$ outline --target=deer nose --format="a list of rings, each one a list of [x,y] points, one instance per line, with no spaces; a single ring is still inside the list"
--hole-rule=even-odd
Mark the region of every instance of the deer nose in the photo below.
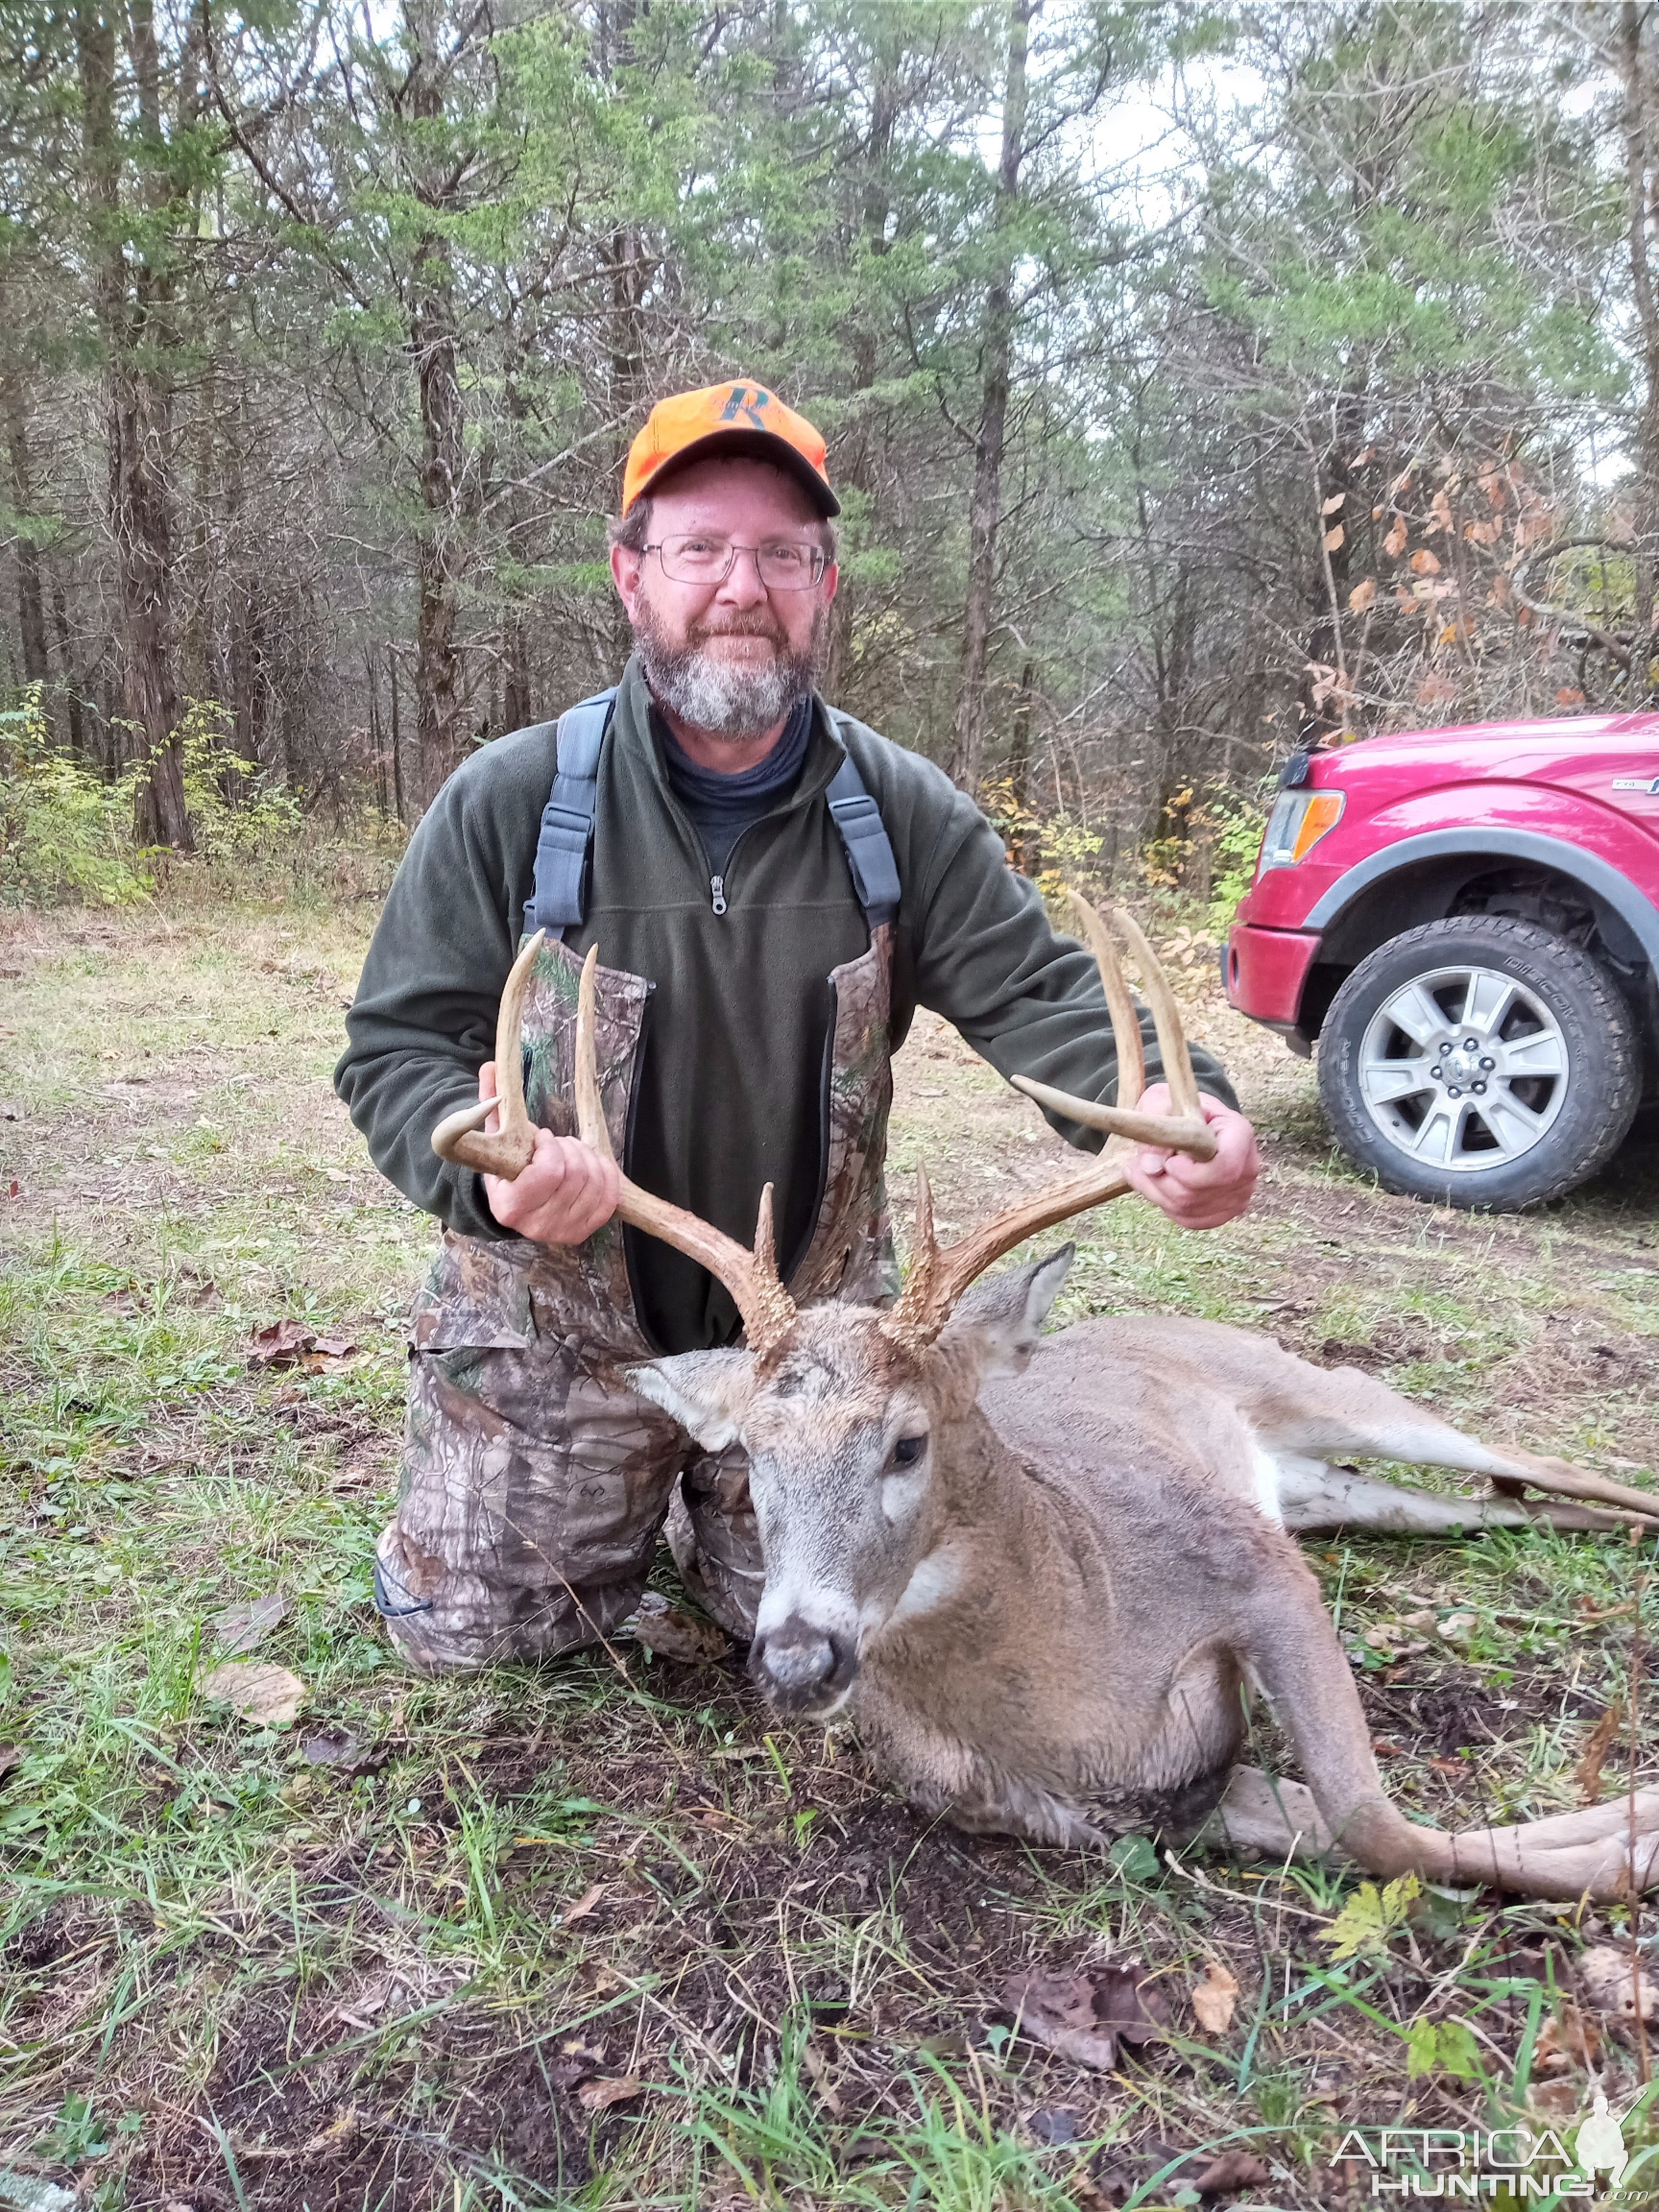
[[[757,1640],[751,1650],[750,1670],[771,1702],[781,1711],[807,1712],[840,1697],[857,1672],[857,1650],[852,1638],[793,1614]]]

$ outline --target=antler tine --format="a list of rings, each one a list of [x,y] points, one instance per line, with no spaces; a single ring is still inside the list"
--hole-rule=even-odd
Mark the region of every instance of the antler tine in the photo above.
[[[708,1268],[730,1293],[742,1317],[750,1349],[763,1356],[778,1346],[792,1328],[799,1310],[780,1279],[775,1264],[771,1186],[763,1193],[752,1253],[712,1224],[641,1188],[623,1175],[617,1212],[622,1220],[659,1238]],[[596,1014],[598,946],[586,956],[579,991],[574,1079],[579,1134],[583,1141],[614,1161],[615,1156],[605,1122],[597,1077]]]
[[[523,1083],[521,1028],[523,1006],[532,966],[547,933],[538,929],[521,950],[506,980],[499,1006],[495,1060],[497,1096],[494,1101],[479,1101],[446,1117],[434,1130],[430,1139],[434,1152],[448,1162],[509,1180],[515,1179],[533,1155],[535,1133],[527,1111]],[[496,1133],[482,1134],[482,1125],[493,1113],[499,1116]]]
[[[1137,957],[1159,1045],[1164,1075],[1177,1115],[1203,1121],[1198,1086],[1176,1003],[1163,967],[1134,917],[1123,907],[1115,908],[1115,920]]]
[[[1087,1171],[1001,1213],[942,1250],[931,1240],[923,1246],[919,1230],[916,1256],[899,1300],[882,1324],[884,1332],[915,1358],[936,1340],[959,1300],[979,1275],[1020,1243],[1068,1218],[1127,1194],[1133,1187],[1119,1168],[1101,1155]]]
[[[598,1084],[595,1020],[597,990],[598,945],[590,948],[584,963],[579,985],[578,1018],[574,1079],[579,1137],[582,1142],[614,1163],[615,1157]]]
[[[1013,1085],[1045,1109],[1111,1134],[1183,1152],[1201,1161],[1214,1158],[1216,1144],[1204,1117],[1178,1010],[1161,963],[1133,918],[1122,908],[1115,909],[1115,919],[1137,957],[1154,1021],[1175,1112],[1164,1117],[1137,1111],[1145,1088],[1145,1058],[1139,1022],[1116,952],[1101,918],[1069,889],[1065,895],[1072,915],[1095,954],[1112,1024],[1120,1066],[1117,1103],[1113,1106],[1082,1099],[1020,1074],[1012,1078]]]
[[[1075,928],[1094,955],[1108,1006],[1115,1047],[1118,1068],[1115,1103],[1121,1110],[1138,1108],[1146,1087],[1145,1052],[1139,1017],[1115,945],[1098,913],[1068,886],[1064,890],[1065,905]]]
[[[1167,980],[1143,933],[1126,914],[1116,917],[1140,963],[1177,1115],[1164,1117],[1136,1111],[1145,1082],[1139,1024],[1115,949],[1101,919],[1068,891],[1071,910],[1096,957],[1119,1051],[1121,1097],[1128,1096],[1130,1105],[1099,1106],[1019,1076],[1015,1085],[1039,1103],[1089,1126],[1206,1159],[1214,1156],[1215,1141],[1206,1126],[1178,1014]],[[1126,1194],[1133,1187],[1115,1161],[1103,1152],[1088,1170],[993,1218],[941,1252],[934,1239],[927,1178],[920,1170],[915,1255],[902,1294],[882,1326],[914,1358],[935,1341],[957,1302],[980,1273],[1024,1240],[1072,1217]]]

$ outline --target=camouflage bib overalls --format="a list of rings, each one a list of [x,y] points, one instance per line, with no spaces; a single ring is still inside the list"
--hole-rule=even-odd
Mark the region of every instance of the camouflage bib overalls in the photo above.
[[[624,1370],[653,1356],[637,1316],[623,1226],[614,1220],[579,1248],[479,1240],[448,1232],[412,1316],[408,1425],[397,1516],[378,1541],[375,1600],[404,1657],[424,1672],[550,1656],[606,1635],[637,1606],[663,1526],[687,1583],[734,1634],[750,1635],[764,1575],[741,1449],[705,1455],[665,1413],[628,1388]],[[866,952],[834,969],[818,1205],[811,1244],[788,1285],[797,1300],[884,1301],[896,1288],[883,1172],[891,1085],[889,1030],[896,868],[879,816],[848,762],[827,793],[872,936]],[[574,1134],[574,1060],[580,960],[555,933],[578,922],[610,693],[561,718],[557,775],[544,819],[526,931],[548,927],[524,1007],[526,1095],[532,1119],[562,1135]],[[623,1159],[649,983],[640,975],[599,969],[596,1063],[612,1146]]]

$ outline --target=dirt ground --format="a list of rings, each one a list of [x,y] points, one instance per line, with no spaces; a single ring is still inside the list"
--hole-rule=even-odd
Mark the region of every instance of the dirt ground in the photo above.
[[[369,1548],[394,1492],[404,1312],[433,1232],[374,1171],[328,1084],[371,910],[14,918],[0,932],[0,2206],[197,2208],[939,2205],[948,2208],[1357,2204],[1373,2194],[1352,2128],[1571,2128],[1603,2086],[1634,2148],[1651,2142],[1645,2032],[1595,2004],[1586,1954],[1656,1954],[1641,1917],[1468,1896],[1371,1897],[1370,1936],[1346,1958],[1329,1938],[1357,1885],[1328,1869],[1256,1868],[1126,1838],[1105,1863],[930,1826],[879,1787],[850,1733],[780,1726],[746,1685],[739,1653],[701,1667],[618,1651],[460,1683],[414,1683],[389,1663],[368,1593]],[[1470,1428],[1645,1482],[1659,1463],[1659,1153],[1629,1148],[1595,1184],[1535,1216],[1475,1219],[1381,1195],[1330,1151],[1310,1069],[1226,1009],[1206,965],[1176,971],[1195,1034],[1218,1051],[1262,1133],[1269,1173],[1249,1218],[1206,1237],[1182,1235],[1133,1200],[1085,1219],[1058,1322],[1100,1310],[1184,1312],[1259,1328],[1322,1364],[1365,1367]],[[1648,1553],[1622,1540],[1528,1533],[1443,1545],[1327,1542],[1313,1554],[1356,1668],[1391,1786],[1407,1808],[1448,1823],[1544,1813],[1580,1802],[1588,1758],[1607,1789],[1654,1771]],[[951,1229],[1073,1158],[947,1029],[922,1016],[900,1058],[891,1158],[900,1215],[921,1161]],[[1137,1987],[1154,2033],[1091,2072],[1015,2034],[1009,1982],[1031,1969]],[[240,1716],[203,1684],[236,1654],[296,1679],[298,1713]]]

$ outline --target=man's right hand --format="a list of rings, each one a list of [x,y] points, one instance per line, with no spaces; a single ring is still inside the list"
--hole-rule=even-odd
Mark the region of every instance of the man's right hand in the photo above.
[[[576,1139],[561,1137],[538,1127],[532,1158],[514,1180],[484,1175],[483,1179],[489,1210],[498,1223],[523,1237],[550,1245],[578,1245],[613,1217],[621,1195],[621,1173],[616,1164]],[[494,1060],[484,1062],[479,1071],[479,1099],[493,1100],[497,1095]],[[492,1115],[485,1127],[493,1133],[496,1117]]]

